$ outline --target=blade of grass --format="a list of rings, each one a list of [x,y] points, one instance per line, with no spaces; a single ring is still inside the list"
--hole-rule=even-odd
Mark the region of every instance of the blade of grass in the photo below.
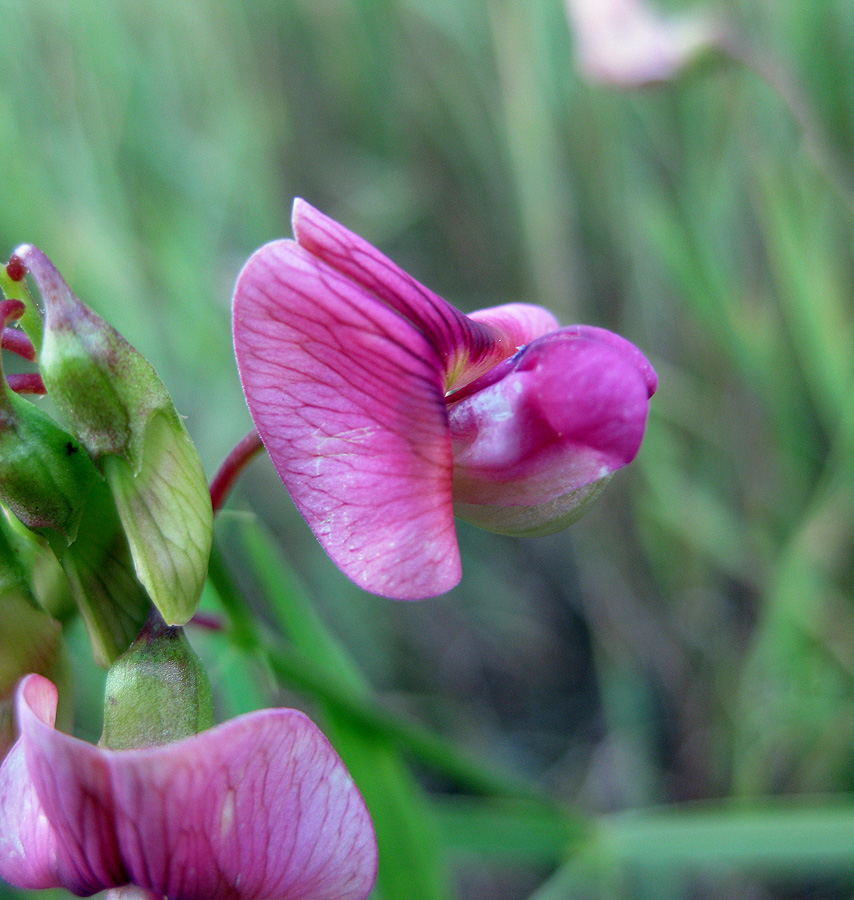
[[[213,553],[211,578],[234,620],[238,640],[247,647],[260,652],[278,677],[311,691],[324,713],[324,730],[343,759],[370,809],[380,850],[380,862],[375,899],[408,900],[413,894],[425,900],[449,900],[439,848],[439,838],[424,796],[405,763],[393,737],[374,720],[368,728],[353,717],[347,707],[370,711],[369,687],[333,636],[326,630],[305,596],[279,589],[284,582],[278,579],[273,604],[288,602],[280,618],[294,626],[288,636],[296,643],[295,653],[288,654],[276,649],[273,642],[265,643],[237,593],[218,552]],[[334,694],[338,701],[328,699]]]

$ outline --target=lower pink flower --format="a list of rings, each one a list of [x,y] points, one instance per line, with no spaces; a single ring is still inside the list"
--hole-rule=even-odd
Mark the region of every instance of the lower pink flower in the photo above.
[[[369,813],[343,764],[318,729],[298,710],[272,709],[249,714],[182,741],[142,750],[111,751],[101,749],[54,730],[57,693],[51,681],[31,674],[19,686],[16,707],[21,735],[0,769],[0,875],[16,887],[31,888],[62,887],[80,896],[129,885],[171,900],[365,900],[376,877],[377,849]]]

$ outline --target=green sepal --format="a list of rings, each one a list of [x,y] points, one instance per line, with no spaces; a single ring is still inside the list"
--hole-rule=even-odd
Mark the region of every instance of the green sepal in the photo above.
[[[119,456],[106,456],[101,461],[102,469],[113,494],[134,560],[137,575],[165,620],[170,625],[185,624],[194,613],[204,584],[211,547],[213,518],[210,497],[198,455],[180,419],[169,411],[158,411],[147,421],[139,467],[135,471],[128,460]]]
[[[109,670],[105,690],[104,729],[100,744],[115,750],[149,747],[176,741],[212,727],[214,723],[211,689],[202,663],[190,646],[181,627],[167,626],[155,610],[147,620],[139,636]]]

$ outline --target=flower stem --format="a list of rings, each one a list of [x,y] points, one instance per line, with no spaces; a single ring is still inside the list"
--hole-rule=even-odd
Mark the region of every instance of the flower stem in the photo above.
[[[7,375],[7,382],[10,389],[16,393],[21,394],[37,394],[42,395],[46,394],[46,389],[40,374],[36,373],[18,373]]]
[[[263,444],[257,431],[254,429],[241,440],[228,455],[211,482],[210,486],[211,500],[214,513],[218,511],[224,503],[236,480],[248,463],[263,449]]]

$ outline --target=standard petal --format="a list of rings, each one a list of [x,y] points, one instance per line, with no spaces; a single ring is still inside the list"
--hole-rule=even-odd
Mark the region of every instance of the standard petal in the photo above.
[[[52,883],[85,897],[110,886],[125,884],[128,880],[115,837],[111,779],[106,755],[95,747],[54,729],[58,693],[51,682],[39,675],[29,675],[20,683],[16,707],[28,777],[40,805],[39,823],[49,838],[44,840],[51,853],[51,870],[56,880]],[[22,843],[27,856],[34,850],[44,853],[39,845]]]
[[[369,894],[376,876],[377,854],[373,827],[363,802],[345,767],[318,729],[300,712],[278,708],[250,714],[183,741],[143,751],[109,753],[115,794],[117,833],[132,882],[160,894],[190,900],[213,900],[231,898],[282,898],[286,900],[361,900]]]
[[[64,887],[80,895],[89,895],[113,884],[122,884],[126,881],[113,836],[109,776],[97,749],[53,730],[58,695],[53,684],[42,676],[29,675],[19,684],[16,707],[21,735],[0,769],[0,876],[22,888]],[[67,742],[81,747],[81,753],[70,757],[61,751]]]
[[[466,316],[439,296],[422,285],[368,242],[298,198],[294,203],[292,220],[294,235],[300,245],[408,319],[424,333],[441,357],[445,379],[444,390],[461,387],[516,351],[519,345],[558,326],[552,315],[542,308],[516,304],[485,311],[475,316]],[[549,328],[541,328],[548,316]]]
[[[318,729],[296,710],[267,710],[247,715],[191,738],[146,750],[104,751],[54,730],[51,725],[57,695],[49,681],[33,674],[21,684],[18,706],[22,736],[0,771],[0,876],[22,887],[61,886],[81,895],[131,883],[158,895],[184,900],[365,900],[376,877],[377,849],[369,814],[345,767]]]
[[[56,836],[46,817],[27,771],[23,742],[19,739],[5,758],[0,769],[0,877],[18,887],[26,889],[40,889],[60,886],[54,864],[57,854]]]
[[[560,518],[567,512],[566,504],[554,506],[555,499],[563,497],[576,506],[589,498],[587,489],[634,459],[640,445],[646,421],[648,400],[655,388],[655,374],[640,352],[627,341],[601,329],[575,327],[563,329],[536,340],[497,370],[464,391],[465,397],[448,409],[456,456],[454,487],[458,514],[478,523],[477,507],[541,507],[535,521],[526,521],[524,532],[539,530],[549,516]]]
[[[452,452],[444,401],[443,366],[429,340],[404,318],[348,277],[291,241],[278,241],[264,246],[250,258],[238,279],[234,301],[234,341],[241,381],[253,419],[278,472],[306,521],[336,564],[357,584],[376,593],[401,599],[414,599],[446,592],[460,580],[460,567],[452,510]]]

